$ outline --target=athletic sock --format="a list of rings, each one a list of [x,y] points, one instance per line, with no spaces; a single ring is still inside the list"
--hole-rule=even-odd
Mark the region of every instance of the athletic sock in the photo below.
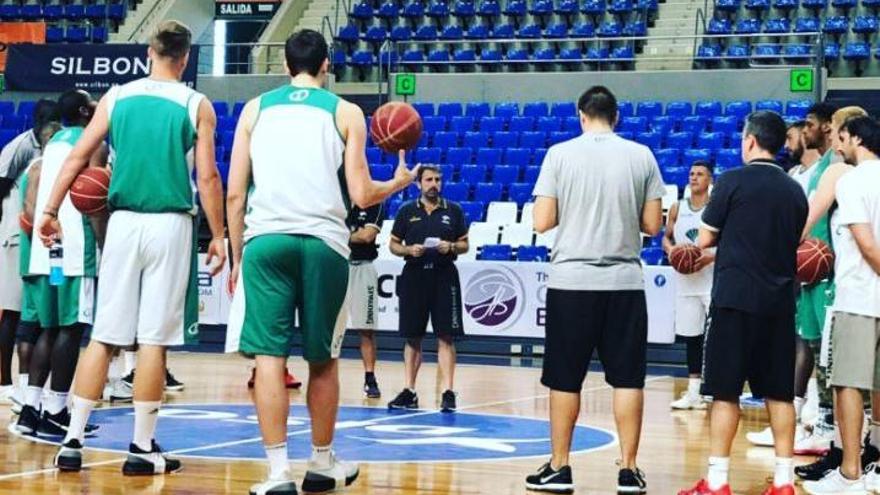
[[[331,467],[331,463],[332,443],[325,446],[317,446],[313,445],[312,455],[309,463],[314,465],[319,469],[325,469]]]
[[[289,467],[287,443],[286,442],[264,447],[269,464],[269,480],[282,480],[289,477]]]
[[[114,356],[111,361],[108,370],[108,381],[112,383],[113,382],[125,376],[124,371],[123,359],[118,356]]]
[[[879,449],[880,449],[880,422],[871,419],[869,428],[870,430],[870,436],[869,440],[870,444]]]
[[[18,387],[18,392],[19,396],[23,401],[29,382],[29,374],[25,373],[26,374],[19,374]]]
[[[708,464],[707,482],[708,482],[710,490],[718,490],[728,483],[728,477],[730,458],[728,457],[709,457]]]
[[[687,391],[688,395],[695,398],[700,396],[700,392],[701,378],[697,377],[690,377],[688,380],[688,387]]]
[[[124,376],[128,376],[131,372],[135,370],[136,366],[137,358],[137,352],[133,351],[124,351]]]
[[[157,422],[159,414],[159,409],[161,405],[161,401],[134,401],[133,404],[135,412],[134,431],[133,443],[141,449],[147,452],[151,451]]]
[[[73,394],[70,401],[71,407],[71,419],[67,434],[64,440],[64,444],[71,440],[75,439],[82,443],[84,439],[85,429],[91,412],[97,402],[74,395]]]
[[[50,414],[54,415],[59,413],[67,406],[68,392],[60,392],[49,390],[46,395],[43,402],[44,404],[44,410]]]
[[[774,478],[774,486],[778,487],[782,487],[786,485],[793,484],[793,458],[788,458],[776,457],[775,461]]]
[[[802,397],[795,397],[793,403],[796,415],[796,422],[800,423],[802,411],[806,402],[806,398]]]
[[[43,391],[42,387],[28,386],[25,391],[25,404],[39,410]]]

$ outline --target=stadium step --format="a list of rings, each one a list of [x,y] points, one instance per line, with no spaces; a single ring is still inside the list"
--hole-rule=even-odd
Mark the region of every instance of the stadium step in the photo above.
[[[635,65],[637,70],[688,70],[692,68],[693,60],[694,42],[692,38],[670,39],[674,36],[688,36],[693,34],[696,21],[696,11],[703,6],[703,2],[699,0],[691,1],[675,1],[660,4],[657,19],[653,27],[649,29],[649,37],[655,37],[659,39],[649,39],[642,53],[638,54]]]

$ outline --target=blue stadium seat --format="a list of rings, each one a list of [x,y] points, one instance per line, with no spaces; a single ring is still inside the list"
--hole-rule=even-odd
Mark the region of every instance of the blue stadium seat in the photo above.
[[[516,202],[520,207],[531,200],[534,188],[534,181],[530,182],[514,183],[509,186],[508,196],[510,200]]]
[[[537,24],[528,24],[521,27],[516,33],[516,37],[522,39],[539,39],[541,36],[541,27]]]
[[[15,103],[10,101],[0,101],[0,116],[11,115],[15,115]]]
[[[604,15],[606,9],[604,0],[585,0],[581,7],[581,12],[589,16],[599,16]]]
[[[696,146],[699,148],[711,150],[717,150],[723,147],[726,134],[719,132],[706,132],[698,134],[697,138]]]
[[[444,116],[451,119],[458,116],[463,116],[463,109],[461,103],[453,102],[446,102],[440,103],[437,107],[437,116]]]
[[[489,203],[493,201],[500,201],[502,197],[503,187],[501,184],[484,182],[476,185],[474,192],[474,200],[480,202],[485,203]]]
[[[446,131],[446,126],[447,120],[445,117],[431,116],[422,117],[423,127],[423,132],[434,135],[436,133]]]
[[[695,115],[707,118],[711,118],[721,116],[723,113],[723,108],[720,101],[698,101],[695,107]]]
[[[358,42],[360,36],[360,32],[357,26],[349,24],[339,28],[336,40],[342,43],[349,45],[353,44]]]
[[[493,18],[499,16],[501,13],[501,9],[499,4],[497,0],[482,0],[479,7],[477,11],[477,15],[481,17],[488,18]]]
[[[786,60],[792,63],[802,62],[810,58],[811,54],[811,45],[804,43],[797,43],[793,44],[788,44],[783,47],[783,55]]]
[[[682,119],[681,124],[681,130],[684,132],[688,132],[696,135],[702,132],[706,129],[707,124],[707,120],[705,118],[697,116],[689,116]]]
[[[783,17],[781,18],[768,19],[765,23],[764,28],[764,33],[771,34],[780,34],[789,33],[791,30],[791,21],[787,18]]]
[[[27,124],[28,119],[21,115],[5,115],[2,120],[2,128],[16,131],[16,133],[23,131]]]
[[[742,165],[741,152],[739,149],[731,148],[725,148],[717,151],[716,156],[716,164],[718,167],[722,167],[726,169],[736,167]]]
[[[80,4],[72,4],[64,6],[64,17],[69,21],[77,22],[83,20],[85,17],[85,9],[84,5]]]
[[[618,118],[629,117],[634,116],[634,107],[631,101],[626,101],[618,100]]]
[[[855,18],[853,23],[852,30],[854,33],[863,34],[872,34],[878,32],[878,17],[874,15],[860,15]]]
[[[492,30],[491,37],[495,39],[512,39],[515,37],[516,27],[512,24],[502,24],[497,26]]]
[[[399,42],[404,41],[408,41],[413,38],[413,34],[412,29],[408,26],[396,26],[390,31],[389,37],[392,41]]]
[[[522,262],[545,262],[549,260],[549,254],[547,246],[528,246],[524,245],[517,248],[516,260]]]
[[[477,149],[476,159],[476,163],[486,165],[490,167],[493,167],[501,162],[502,154],[502,150],[484,147]]]
[[[374,26],[367,29],[363,36],[363,40],[367,42],[375,45],[379,45],[385,41],[388,36],[388,33],[384,27],[378,26]]]
[[[547,152],[547,148],[543,147],[535,148],[533,153],[532,160],[532,165],[542,165]]]
[[[753,45],[755,49],[754,54],[755,58],[764,60],[771,59],[778,59],[782,52],[781,46],[779,44],[771,43],[760,43],[762,44]]]
[[[352,56],[351,61],[351,65],[356,67],[363,68],[368,68],[374,66],[376,62],[375,57],[371,51],[360,50],[355,52]]]
[[[559,56],[559,60],[573,62],[578,62],[583,60],[584,56],[580,48],[576,47],[571,48],[563,48],[560,52]]]
[[[468,223],[478,221],[483,221],[485,216],[486,208],[484,202],[478,201],[466,202],[461,202],[461,206],[465,215],[465,218]]]
[[[794,32],[797,33],[817,32],[821,31],[821,27],[820,20],[816,17],[798,17],[795,22]]]
[[[425,13],[425,8],[423,4],[419,0],[415,0],[404,6],[401,16],[407,19],[414,20],[420,20],[424,17]]]
[[[631,0],[612,0],[607,9],[608,12],[615,15],[621,15],[628,14],[633,11],[633,5]]]
[[[96,43],[104,43],[108,41],[109,37],[109,32],[107,28],[103,26],[92,26],[90,30],[90,38],[91,42]]]
[[[0,6],[0,18],[4,21],[13,21],[19,19],[21,16],[21,7],[18,5],[13,5],[5,4]]]
[[[451,118],[450,123],[449,130],[454,132],[463,133],[473,131],[475,123],[474,117],[458,115]]]
[[[831,0],[831,5],[835,8],[847,11],[848,10],[857,7],[859,1],[855,0]]]
[[[447,4],[443,1],[435,1],[429,5],[426,11],[426,16],[430,18],[440,19],[448,17],[450,13],[450,10]]]
[[[108,7],[108,17],[115,21],[121,21],[125,19],[127,12],[127,2],[121,2],[119,3],[110,3]]]
[[[848,42],[845,46],[843,54],[843,59],[851,61],[862,61],[870,59],[870,43],[866,42]]]
[[[373,163],[375,164],[370,164],[370,173],[373,179],[382,181],[389,180],[393,177],[393,166],[389,164]]]
[[[366,21],[373,18],[374,12],[372,5],[365,1],[361,1],[360,3],[355,4],[349,14],[349,17],[359,20]]]
[[[479,258],[482,260],[493,261],[510,261],[513,257],[512,248],[510,245],[498,244],[496,245],[483,245],[481,251]]]
[[[683,166],[690,167],[694,162],[699,161],[711,162],[712,154],[710,150],[706,149],[684,149],[682,156]]]
[[[731,45],[727,47],[726,58],[735,60],[738,59],[748,59],[749,55],[749,47],[745,45]]]
[[[524,167],[529,164],[531,156],[530,150],[523,148],[511,147],[504,150],[503,156],[504,154],[503,162],[507,164],[514,165],[520,167]]]
[[[473,157],[473,153],[471,148],[459,147],[452,147],[447,149],[446,156],[446,162],[455,165],[469,164],[472,163]]]
[[[529,55],[527,50],[523,48],[524,49],[509,49],[506,55],[507,62],[524,63],[528,62],[531,58]]]
[[[543,32],[543,37],[547,39],[562,39],[568,37],[568,26],[563,23],[552,23],[545,28]]]
[[[663,114],[663,106],[661,102],[657,101],[642,101],[637,104],[636,115],[640,117],[654,117],[659,116]]]
[[[826,18],[822,30],[825,34],[845,34],[849,29],[849,22],[847,16],[831,16]]]
[[[42,18],[42,10],[40,5],[30,4],[26,4],[21,7],[20,12],[20,16],[24,21],[28,21],[32,22],[38,20]]]
[[[532,165],[526,166],[523,170],[523,181],[527,183],[534,184],[536,182],[541,170],[541,165],[540,164],[536,165]]]
[[[511,118],[519,115],[519,105],[514,102],[503,102],[495,104],[494,111],[493,115],[497,117]]]
[[[468,29],[464,36],[465,39],[474,40],[484,40],[489,38],[489,29],[487,26],[480,24],[475,24]]]
[[[466,24],[476,16],[476,10],[473,1],[464,0],[456,2],[452,11],[452,16],[459,18],[461,23]]]
[[[68,26],[65,31],[65,41],[72,43],[83,43],[88,41],[88,35],[85,27],[79,26]]]
[[[715,7],[718,10],[724,12],[737,12],[740,8],[741,0],[717,0]]]
[[[400,9],[399,5],[395,2],[391,1],[387,1],[382,3],[376,11],[376,17],[389,21],[396,19],[400,14]]]
[[[783,103],[778,100],[762,100],[755,103],[755,110],[760,111],[764,110],[771,111],[781,114],[783,113]]]
[[[518,133],[534,131],[535,125],[535,118],[530,116],[516,116],[510,119],[509,128],[510,132],[518,132]]]
[[[541,48],[537,50],[533,53],[533,61],[548,62],[555,61],[556,57],[556,49],[547,47],[549,48]]]
[[[492,146],[496,148],[506,149],[511,148],[518,146],[518,142],[519,134],[512,132],[495,132],[492,138]]]
[[[567,132],[560,131],[556,132],[552,132],[548,134],[548,141],[550,146],[569,140],[572,136]]]
[[[664,257],[664,251],[660,248],[654,247],[646,248],[641,251],[641,257],[646,265],[662,265]]]
[[[387,203],[387,210],[386,208],[387,214],[386,219],[393,220],[396,216],[396,215],[400,208],[403,202],[402,199],[390,199]]]
[[[711,123],[712,132],[718,132],[726,134],[729,134],[737,131],[738,125],[737,117],[727,115],[729,116],[720,116],[712,118]]]
[[[483,49],[480,58],[481,62],[488,64],[493,64],[500,63],[503,58],[502,52],[497,49]]]
[[[648,27],[645,21],[631,21],[624,26],[622,34],[625,36],[642,37],[647,36],[648,32]],[[630,47],[618,47],[621,48],[632,48]],[[622,57],[615,57],[618,58],[624,58]]]
[[[503,165],[499,164],[494,167],[492,171],[492,182],[499,183],[505,186],[507,186],[518,180],[519,172],[519,167],[511,165]]]
[[[473,186],[486,180],[487,172],[488,169],[486,165],[480,164],[468,164],[462,166],[459,172],[459,180],[463,183]]]
[[[754,18],[747,18],[743,19],[739,19],[736,23],[735,32],[737,34],[755,34],[760,33],[761,29],[761,20]]]
[[[731,101],[726,105],[725,110],[725,115],[734,117],[738,120],[743,120],[752,110],[752,106],[751,102],[745,101]]]
[[[439,38],[441,40],[452,41],[461,40],[464,36],[464,32],[461,26],[448,26],[440,33]]]
[[[56,26],[46,26],[46,43],[59,43],[64,41],[64,29],[60,27]]]
[[[662,138],[662,134],[655,132],[641,132],[635,135],[635,141],[636,141],[654,150],[660,149]]]
[[[802,0],[801,6],[804,8],[816,11],[816,12],[827,9],[827,0]]]
[[[596,32],[599,37],[618,37],[622,36],[623,32],[623,25],[619,22],[613,20],[602,22]]]
[[[505,126],[505,119],[501,117],[495,117],[486,115],[480,118],[479,123],[479,130],[490,133],[494,133],[499,132],[504,130]]]
[[[556,5],[555,9],[555,13],[560,16],[566,18],[570,18],[570,16],[576,15],[579,9],[578,0],[560,0]]]
[[[665,148],[667,149],[662,149],[655,152],[655,156],[661,169],[667,169],[672,167],[676,167],[679,165],[681,150],[676,148]]]
[[[437,39],[437,28],[432,25],[423,25],[418,27],[413,37],[415,40],[422,41],[433,41]]]
[[[415,155],[415,160],[417,163],[436,164],[441,163],[442,149],[437,147],[424,147],[416,150]]]
[[[571,37],[578,38],[593,38],[595,35],[595,27],[592,23],[588,22],[580,22],[573,26],[570,32]]]
[[[657,116],[652,119],[650,125],[650,130],[660,134],[664,137],[675,130],[677,123],[676,119],[668,116]]]
[[[443,196],[449,200],[459,202],[467,201],[469,194],[469,186],[464,183],[459,183],[448,182],[444,183],[442,192]]]
[[[753,11],[760,12],[769,10],[771,6],[770,0],[746,0],[745,9]]]
[[[433,103],[423,102],[417,102],[412,104],[412,105],[419,115],[424,118],[424,117],[433,116],[435,115],[435,108]]]
[[[827,60],[836,60],[840,58],[841,54],[840,44],[835,42],[826,42],[824,46],[824,58]]]
[[[808,110],[812,104],[812,101],[804,99],[805,100],[797,100],[789,101],[786,106],[786,115],[791,117],[795,117],[801,119],[805,118]]]
[[[693,112],[692,104],[690,102],[682,101],[672,101],[667,104],[665,114],[668,116],[682,118],[687,116],[691,116]]]
[[[520,136],[520,146],[526,148],[532,149],[539,148],[543,148],[546,144],[546,134],[542,132],[523,132]]]
[[[632,133],[645,132],[647,131],[648,120],[646,116],[640,116],[638,117],[627,117],[620,119],[617,128],[618,132],[628,132]]]
[[[447,180],[451,180],[455,172],[455,167],[451,164],[436,164],[440,170],[441,176],[447,179]]]
[[[549,105],[545,102],[531,102],[524,104],[522,116],[527,117],[533,117],[537,118],[549,116]]]
[[[562,124],[561,119],[552,115],[547,117],[542,117],[538,118],[537,123],[536,130],[540,132],[545,133],[560,131]]]
[[[473,148],[479,148],[488,147],[489,143],[489,134],[485,132],[475,131],[464,132],[463,146]]]
[[[63,6],[55,4],[50,4],[42,6],[42,16],[45,22],[55,22],[60,21],[63,17]]]
[[[582,133],[582,129],[581,125],[580,120],[577,116],[571,116],[563,118],[563,130],[567,132],[575,133],[579,134]]]
[[[733,27],[729,19],[722,19],[712,18],[709,22],[706,31],[707,34],[720,35],[733,34]]]
[[[692,133],[688,132],[676,132],[668,134],[666,141],[667,148],[687,149],[692,147],[694,139]]]

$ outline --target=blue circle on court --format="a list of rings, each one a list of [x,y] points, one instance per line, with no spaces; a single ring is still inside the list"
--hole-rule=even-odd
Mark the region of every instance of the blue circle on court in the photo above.
[[[426,410],[389,411],[385,408],[340,406],[333,448],[342,459],[368,463],[485,461],[550,455],[550,430],[548,421],[534,418],[463,412],[448,414]],[[156,438],[164,450],[182,456],[222,459],[264,459],[265,455],[253,405],[231,404],[199,404],[195,405],[167,405],[161,409]],[[132,433],[134,414],[131,407],[94,410],[89,421],[101,427],[85,441],[86,448],[111,451],[127,452]],[[305,405],[292,405],[288,424],[288,455],[293,460],[307,460],[311,454],[310,420]],[[615,444],[616,437],[606,430],[578,424],[575,429],[572,446],[572,453],[600,449]]]

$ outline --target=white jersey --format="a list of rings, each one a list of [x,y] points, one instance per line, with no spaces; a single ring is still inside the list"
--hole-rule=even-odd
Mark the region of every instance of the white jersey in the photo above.
[[[340,98],[320,88],[300,88],[288,85],[262,95],[259,100],[259,112],[252,132],[250,153],[252,162],[252,183],[247,202],[245,241],[264,234],[297,234],[318,237],[347,260],[349,254],[349,231],[345,223],[348,212],[348,193],[343,170],[343,156],[345,144],[336,126],[336,110]]]
[[[695,244],[697,239],[702,221],[702,216],[705,206],[697,210],[693,210],[689,200],[679,200],[678,211],[673,233],[673,237],[676,245]],[[711,294],[714,266],[710,265],[696,273],[687,275],[676,272],[678,293],[679,296],[693,296]]]
[[[814,173],[819,168],[814,165],[805,169],[803,165],[797,165],[790,170],[789,174],[801,187],[806,195],[809,195],[808,188]]]
[[[0,151],[0,177],[12,180],[13,184],[8,195],[2,201],[0,220],[0,248],[14,248],[18,247],[20,229],[19,220],[23,192],[19,191],[18,182],[19,177],[34,159],[40,156],[39,142],[31,129],[18,135]]]

